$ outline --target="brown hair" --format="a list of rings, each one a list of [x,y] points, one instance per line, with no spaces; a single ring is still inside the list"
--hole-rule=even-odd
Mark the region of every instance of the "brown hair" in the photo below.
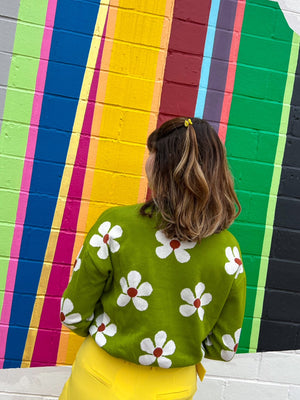
[[[152,217],[155,211],[159,211],[161,217],[157,227],[162,230],[168,238],[176,238],[182,241],[197,241],[228,228],[241,211],[241,207],[234,190],[233,179],[228,167],[225,148],[214,129],[207,121],[197,118],[191,118],[189,125],[187,119],[180,117],[166,122],[148,136],[147,145],[150,153],[155,153],[155,158],[151,174],[151,184],[153,199],[145,203],[140,210],[140,214]]]

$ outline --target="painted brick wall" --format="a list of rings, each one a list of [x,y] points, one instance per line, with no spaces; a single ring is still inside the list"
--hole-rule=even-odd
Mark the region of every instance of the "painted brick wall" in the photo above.
[[[288,26],[276,2],[270,0],[220,1],[216,19],[210,11],[217,1],[187,1],[121,2],[78,1],[74,9],[69,1],[12,0],[0,3],[0,264],[0,300],[4,304],[0,328],[1,348],[0,359],[6,370],[0,371],[0,399],[56,399],[69,372],[69,367],[48,367],[23,370],[17,367],[70,364],[81,340],[61,329],[56,312],[59,297],[69,277],[70,265],[80,248],[85,233],[100,212],[111,205],[131,203],[144,200],[147,186],[143,173],[146,135],[160,122],[173,115],[186,114],[207,118],[216,128],[226,145],[238,192],[244,211],[232,229],[241,242],[248,279],[248,301],[240,351],[291,350],[286,352],[240,354],[229,364],[206,362],[208,372],[205,382],[199,385],[196,398],[231,400],[244,398],[297,400],[300,396],[300,352],[299,277],[299,151],[299,38],[292,30],[299,33],[297,4],[287,1],[278,2],[286,15]],[[46,343],[52,343],[48,353],[41,353]],[[206,48],[208,35],[216,45]],[[67,256],[58,251],[60,245],[66,250]],[[72,19],[64,18],[72,8]],[[192,40],[197,34],[202,38],[199,42]]]

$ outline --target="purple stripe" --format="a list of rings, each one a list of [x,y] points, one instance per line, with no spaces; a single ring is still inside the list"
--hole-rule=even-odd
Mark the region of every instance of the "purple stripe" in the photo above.
[[[237,0],[221,0],[217,24],[212,58],[205,106],[203,116],[204,118],[213,124],[214,128],[218,131],[221,115],[224,97],[228,68],[229,59],[235,19],[237,4]]]

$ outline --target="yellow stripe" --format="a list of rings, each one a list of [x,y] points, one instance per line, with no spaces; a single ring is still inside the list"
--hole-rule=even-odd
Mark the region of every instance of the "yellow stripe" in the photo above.
[[[51,265],[55,252],[57,241],[65,207],[68,192],[71,179],[81,131],[87,104],[87,99],[93,76],[100,44],[99,34],[103,32],[105,22],[108,9],[108,4],[101,4],[99,8],[96,24],[89,54],[87,64],[80,95],[68,151],[64,172],[61,183],[58,199],[44,261],[36,299],[32,315],[25,348],[23,355],[22,367],[26,367],[31,360],[34,348],[44,302],[44,298],[47,288],[51,269]]]

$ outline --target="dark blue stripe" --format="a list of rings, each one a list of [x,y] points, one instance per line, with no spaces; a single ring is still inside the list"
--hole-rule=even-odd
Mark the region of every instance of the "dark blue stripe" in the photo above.
[[[101,1],[90,1],[58,0],[46,81],[39,128],[30,190],[18,265],[5,357],[4,368],[20,367],[32,314],[37,290],[51,228],[71,135],[84,74],[100,2]]]

